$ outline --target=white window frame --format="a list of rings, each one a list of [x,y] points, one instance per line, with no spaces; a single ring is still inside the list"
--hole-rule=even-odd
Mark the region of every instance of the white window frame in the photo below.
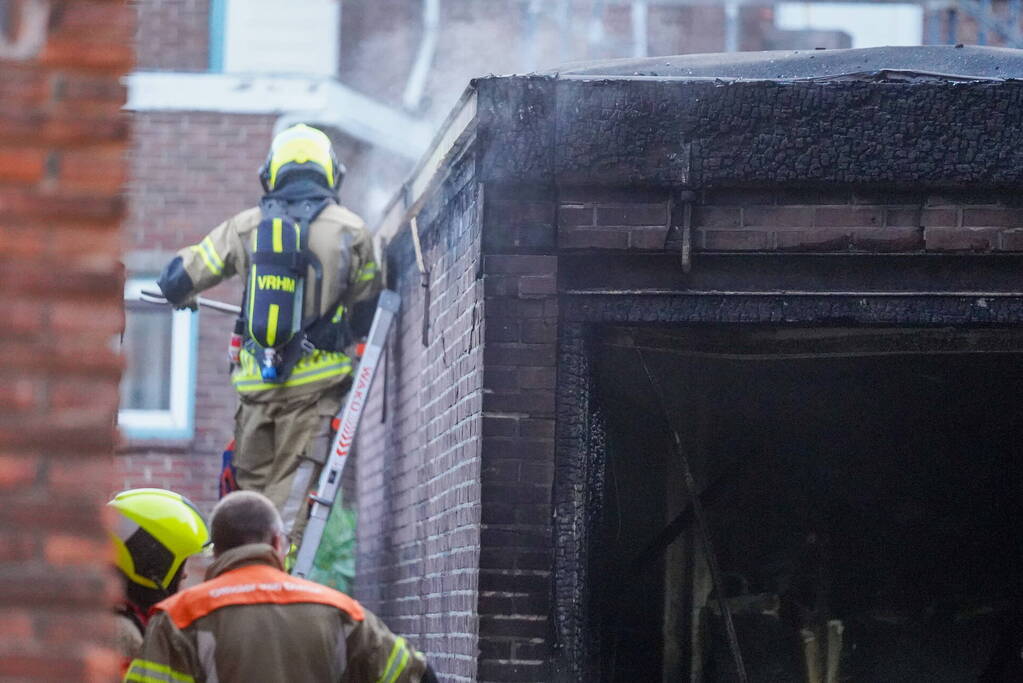
[[[130,439],[191,439],[194,434],[194,418],[196,375],[196,365],[198,350],[198,313],[186,310],[172,312],[170,410],[154,410],[120,409],[118,415],[119,427]],[[154,279],[142,277],[129,277],[126,282],[124,295],[125,301],[140,301],[142,289],[158,290]]]

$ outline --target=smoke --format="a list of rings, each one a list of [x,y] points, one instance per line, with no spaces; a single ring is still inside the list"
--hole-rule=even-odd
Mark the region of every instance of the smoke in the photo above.
[[[439,128],[473,77],[555,71],[559,66],[574,62],[723,51],[727,49],[752,50],[848,46],[848,36],[840,31],[784,30],[777,28],[771,2],[760,6],[728,4],[687,5],[661,0],[344,0],[339,78],[344,84]],[[375,149],[349,149],[352,180],[345,200],[374,224],[415,163],[414,159]],[[866,4],[861,12],[871,13]]]
[[[552,70],[564,62],[634,55],[632,13],[629,3],[614,4],[600,0],[349,0],[343,5],[340,80],[345,84],[429,123],[436,131],[473,78],[493,74],[525,73]],[[339,144],[350,171],[342,199],[373,225],[415,164],[414,159],[351,142]],[[414,110],[407,110],[409,84],[426,65],[426,75]]]

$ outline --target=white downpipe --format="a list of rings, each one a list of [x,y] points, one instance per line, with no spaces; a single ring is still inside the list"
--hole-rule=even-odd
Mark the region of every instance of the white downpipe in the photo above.
[[[558,41],[559,58],[559,62],[564,62],[568,60],[569,54],[569,45],[572,40],[571,27],[571,11],[570,0],[559,0],[556,9],[556,22],[562,39]]]
[[[737,52],[739,49],[740,33],[740,8],[739,3],[735,0],[727,0],[724,4],[725,16],[726,20],[725,25],[725,52]]]
[[[603,44],[605,38],[604,14],[605,4],[604,0],[593,0],[590,19],[588,29],[588,41],[591,54]]]
[[[423,95],[436,50],[440,21],[440,0],[423,0],[423,33],[415,61],[410,72],[402,98],[404,108],[409,111],[414,111],[418,109]]]
[[[631,7],[632,45],[632,57],[639,58],[647,57],[649,52],[648,41],[648,13],[649,9],[647,0],[633,0]]]
[[[538,62],[537,45],[537,41],[536,37],[541,6],[541,0],[527,0],[525,8],[525,28],[523,40],[522,59],[523,70],[527,72],[531,72],[536,70]]]

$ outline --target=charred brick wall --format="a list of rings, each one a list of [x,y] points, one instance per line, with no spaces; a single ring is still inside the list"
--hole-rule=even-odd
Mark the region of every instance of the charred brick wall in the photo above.
[[[358,444],[359,553],[355,594],[397,631],[410,636],[432,657],[447,680],[546,681],[549,675],[551,570],[552,564],[551,504],[554,458],[557,305],[556,200],[554,193],[519,187],[488,189],[475,182],[476,159],[462,160],[442,189],[419,214],[418,223],[430,287],[423,289],[409,230],[388,248],[389,280],[404,297],[398,327],[389,347],[383,389],[375,389]]]
[[[462,160],[436,199],[422,210],[418,220],[424,262],[429,270],[429,290],[423,288],[408,230],[388,250],[389,284],[402,295],[402,305],[383,371],[362,424],[357,453],[359,514],[358,553],[355,595],[399,633],[407,636],[428,655],[444,681],[477,681],[478,628],[476,610],[479,594],[481,468],[479,439],[482,427],[483,377],[483,287],[480,278],[481,192],[474,180],[474,158]]]
[[[27,23],[0,37],[0,196],[4,249],[0,251],[0,284],[7,312],[0,333],[4,350],[0,362],[4,390],[0,399],[0,680],[113,680],[120,662],[112,649],[113,624],[108,612],[119,588],[109,570],[110,553],[103,517],[112,477],[120,361],[109,344],[122,328],[120,244],[121,197],[129,123],[120,110],[126,97],[120,79],[132,66],[132,13],[122,2],[52,2],[46,34],[40,33],[38,51]],[[19,42],[25,50],[6,50]]]
[[[587,640],[585,617],[577,611],[585,598],[585,581],[572,574],[572,555],[586,544],[585,530],[555,525],[560,516],[570,519],[573,511],[554,507],[571,502],[586,507],[586,469],[563,474],[558,494],[555,467],[575,467],[555,460],[556,438],[570,444],[587,438],[572,409],[559,412],[570,394],[585,405],[589,370],[564,363],[565,346],[583,342],[586,327],[561,321],[561,295],[575,284],[576,271],[560,272],[564,255],[595,259],[597,266],[635,254],[672,254],[671,270],[679,273],[678,248],[684,216],[679,193],[658,189],[592,187],[541,188],[518,185],[486,185],[483,236],[485,319],[483,426],[481,450],[482,526],[480,540],[479,681],[531,681],[574,680],[572,671],[559,670],[558,648]],[[783,252],[904,254],[997,252],[1015,249],[1020,215],[1010,192],[883,191],[848,186],[827,191],[796,187],[756,190],[737,188],[699,192],[692,196],[692,243],[698,269],[700,252]],[[633,301],[625,308],[647,321],[657,320],[656,303],[638,312]],[[591,273],[587,281],[610,287],[610,272]],[[843,285],[823,280],[816,283],[825,290]]]
[[[1018,315],[1016,275],[1023,216],[1018,199],[1017,84],[1007,83],[720,83],[674,79],[512,78],[478,81],[474,179],[464,189],[433,194],[421,216],[428,267],[462,253],[457,238],[438,251],[437,227],[459,225],[466,206],[453,199],[475,186],[476,215],[482,212],[477,276],[483,282],[481,366],[481,428],[476,443],[479,506],[476,676],[482,681],[581,680],[593,647],[587,624],[587,500],[595,480],[586,465],[592,430],[586,343],[593,324],[615,320],[635,322],[817,322],[830,319],[875,324],[1007,321]],[[409,416],[434,373],[424,372],[421,337],[426,319],[429,349],[452,328],[437,317],[438,301],[454,285],[431,278],[432,307],[425,313],[407,227],[390,248],[393,277],[407,298],[388,376],[387,424],[364,433],[359,456],[363,591],[385,609],[411,595],[414,548],[430,539],[428,530],[413,531],[415,501],[400,483],[416,462],[430,466]],[[809,295],[797,301],[776,294],[786,286]],[[465,438],[441,421],[442,439]],[[462,178],[465,167],[448,165],[441,171]],[[882,296],[845,296],[864,287]],[[991,299],[969,293],[991,290]],[[841,258],[857,252],[871,258]]]
[[[948,191],[920,189],[892,192],[846,186],[822,190],[786,187],[757,190],[726,188],[702,192],[693,197],[691,245],[694,251],[755,252],[911,253],[1014,252],[1023,249],[1023,210],[1014,191]],[[558,241],[559,249],[658,251],[679,246],[682,218],[677,194],[661,191],[602,188],[575,188],[559,194]]]
[[[612,319],[646,324],[759,323],[829,324],[832,320],[869,324],[985,324],[1018,320],[1018,297],[941,299],[942,290],[1018,291],[1018,276],[1004,282],[989,265],[1018,259],[1023,218],[1014,190],[953,190],[918,187],[886,191],[871,187],[837,185],[824,189],[790,183],[772,188],[725,187],[688,193],[639,187],[566,187],[557,191],[557,265],[561,315],[558,340],[557,435],[552,509],[551,639],[536,651],[545,653],[552,671],[551,681],[591,680],[598,677],[590,603],[591,563],[601,550],[589,546],[591,471],[596,464],[587,427],[592,421],[592,357],[586,343],[592,331]],[[934,298],[864,298],[830,295],[864,288],[934,291]],[[826,293],[818,299],[738,295],[746,288],[806,290]],[[973,286],[933,268],[936,263],[959,261]],[[728,253],[744,264],[720,278],[707,274],[718,267]],[[752,262],[786,258],[784,269],[767,273]],[[802,260],[820,264],[809,277],[794,280]],[[690,271],[682,268],[684,230],[689,226]],[[721,289],[719,297],[685,296],[687,290]],[[866,270],[857,276],[844,266],[854,261]],[[692,203],[689,221],[683,199]],[[608,296],[581,294],[603,290]],[[862,254],[853,260],[841,255]]]
[[[479,681],[547,681],[548,673],[550,590],[552,560],[551,491],[554,474],[555,397],[558,306],[557,297],[557,258],[553,253],[556,237],[556,202],[553,193],[524,187],[487,188],[483,239],[486,316],[482,457],[482,523],[480,558],[480,644]]]

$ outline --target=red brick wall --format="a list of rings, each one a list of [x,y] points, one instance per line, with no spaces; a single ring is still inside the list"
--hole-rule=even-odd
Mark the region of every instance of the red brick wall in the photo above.
[[[956,8],[954,4],[955,16],[954,23],[955,33],[954,41],[949,41],[949,25],[950,13],[948,7],[925,11],[924,39],[926,42],[933,31],[939,39],[939,43],[955,43],[967,45],[977,45],[981,31],[978,23],[963,10]],[[1012,23],[1008,18],[1008,2],[994,2],[992,9],[992,21],[993,25],[1002,27],[1007,30],[1012,30]],[[1006,40],[1003,34],[989,29],[986,33],[986,45],[1006,47]]]
[[[123,3],[81,0],[76,2],[54,2],[48,40],[41,54],[22,61],[0,60],[0,208],[4,249],[0,250],[0,289],[4,294],[5,323],[0,328],[0,369],[4,387],[0,401],[0,680],[113,680],[120,660],[111,651],[112,620],[108,613],[118,587],[109,569],[110,553],[104,523],[104,506],[111,488],[120,361],[110,346],[122,326],[119,236],[128,122],[120,111],[125,95],[118,79],[131,68],[133,15]]]
[[[272,136],[276,115],[183,112],[138,112],[134,114],[134,130],[126,250],[174,250],[200,239],[214,226],[237,211],[256,205],[262,193],[257,172],[265,158]],[[360,214],[364,212],[370,189],[383,178],[398,185],[402,174],[393,167],[397,161],[387,152],[375,152],[348,139],[334,139],[335,151],[349,169],[340,192],[342,203]]]
[[[593,8],[592,0],[572,0],[567,28],[558,23],[555,2],[544,3],[536,24],[532,47],[528,43],[529,24],[524,6],[517,0],[446,0],[442,4],[438,43],[421,106],[425,117],[440,124],[470,80],[485,74],[552,70],[574,61],[631,57],[633,44],[630,8],[605,2],[601,19],[605,40],[598,46],[588,40]],[[405,0],[345,0],[342,15],[341,54],[339,72],[342,82],[389,104],[399,105],[420,42],[422,21],[421,2]],[[725,38],[724,10],[709,3],[691,7],[650,4],[648,19],[647,53],[652,56],[723,51]],[[765,35],[773,34],[773,20],[760,8],[746,8],[742,49],[762,49]]]
[[[235,115],[210,112],[141,112],[134,114],[134,146],[132,152],[129,219],[126,228],[128,250],[175,250],[186,244],[197,242],[213,227],[237,211],[254,206],[262,193],[256,172],[265,158],[275,116]]]
[[[392,105],[400,104],[408,73],[414,61],[419,39],[418,35],[421,13],[421,3],[411,3],[404,0],[348,0],[342,7],[339,72],[340,80],[346,84]]]
[[[209,0],[134,0],[138,15],[137,44],[137,68],[141,70],[207,71],[209,64]]]

